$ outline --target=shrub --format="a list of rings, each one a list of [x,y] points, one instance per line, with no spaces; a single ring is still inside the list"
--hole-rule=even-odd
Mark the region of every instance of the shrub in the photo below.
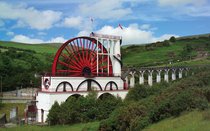
[[[107,130],[105,131],[118,130],[125,131],[130,129],[132,124],[132,128],[136,128],[134,126],[137,122],[138,121],[134,121],[134,119],[142,120],[146,121],[147,120],[143,118],[147,116],[147,112],[145,107],[136,103],[132,103],[126,106],[123,106],[115,110],[110,117],[110,118],[103,121],[100,124],[99,130]],[[142,122],[138,122],[139,123],[141,123],[141,126],[139,127],[145,127],[147,122],[140,121]]]
[[[181,112],[194,109],[200,109],[202,110],[207,108],[208,107],[208,103],[207,101],[202,94],[200,94],[198,90],[188,89],[186,89],[179,92],[178,92],[174,95],[172,95],[167,98],[164,98],[167,100],[162,100],[151,110],[150,115],[150,119],[154,122],[156,122],[165,118],[172,116],[178,116]]]
[[[157,122],[165,118],[172,116],[177,116],[184,111],[189,111],[195,109],[202,110],[208,108],[208,101],[207,101],[209,94],[210,90],[209,86],[210,84],[209,80],[210,74],[208,70],[204,70],[197,74],[186,79],[181,80],[170,84],[161,83],[151,87],[143,86],[138,85],[130,90],[124,102],[122,107],[118,108],[111,114],[109,118],[105,120],[100,123],[100,130],[123,130],[121,131],[128,130],[140,130],[142,129],[151,123]]]
[[[176,38],[173,36],[171,37],[170,37],[169,41],[172,42],[176,42]]]
[[[151,123],[149,117],[136,117],[135,119],[134,117],[134,121],[133,119],[130,126],[130,131],[139,131],[146,127],[147,126]]]
[[[117,98],[111,95],[108,95],[106,96],[102,99],[99,98],[97,101],[97,111],[98,109],[97,119],[100,120],[108,118],[109,116],[112,112],[112,111],[122,105],[122,101],[120,97],[117,97]]]
[[[127,95],[126,96],[125,101],[138,101],[151,95],[157,94],[161,92],[161,90],[167,87],[168,85],[168,83],[164,82],[160,82],[162,83],[156,84],[151,87],[147,85],[135,85],[135,87],[130,89]]]
[[[82,122],[88,122],[97,120],[101,120],[107,118],[112,111],[121,105],[122,101],[120,98],[117,98],[113,96],[106,96],[106,98],[97,100],[97,96],[96,92],[91,92],[85,97],[78,97],[78,98],[71,96],[64,102],[59,106],[59,105],[56,101],[55,103],[51,108],[49,112],[48,118],[48,122],[53,125],[58,124],[70,124]]]
[[[59,124],[60,120],[59,122],[60,116],[60,109],[61,109],[57,101],[52,105],[52,107],[49,111],[48,117],[47,120],[51,126],[52,125]]]

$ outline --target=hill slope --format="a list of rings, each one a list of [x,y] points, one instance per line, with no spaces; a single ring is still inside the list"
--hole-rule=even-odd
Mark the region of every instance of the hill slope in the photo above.
[[[201,37],[199,38],[190,38],[177,40],[173,42],[169,41],[158,42],[147,45],[137,45],[129,46],[123,49],[122,48],[123,61],[125,65],[136,66],[149,66],[166,65],[170,63],[176,63],[186,65],[185,61],[194,60],[193,64],[197,64],[196,63],[195,61],[204,60],[203,64],[204,63],[210,63],[209,57],[210,49],[210,38],[206,37]],[[180,63],[180,62],[184,62],[185,63]]]
[[[124,67],[129,66],[135,66],[139,67],[146,66],[172,66],[177,65],[181,66],[192,65],[201,65],[210,64],[210,37],[201,37],[197,38],[172,39],[161,42],[158,42],[145,45],[133,45],[122,47],[122,59]],[[10,90],[11,88],[31,86],[29,81],[34,80],[34,73],[50,72],[54,56],[61,44],[57,43],[45,44],[25,44],[12,42],[8,42],[0,41],[0,67],[1,75],[3,78],[3,82],[4,90]],[[12,80],[9,83],[8,79]],[[38,85],[37,81],[35,85]]]
[[[209,131],[210,129],[210,123],[209,125],[210,119],[210,110],[205,110],[207,111],[196,111],[190,112],[183,114],[178,117],[172,117],[168,119],[166,119],[150,126],[143,130],[146,131],[181,131],[185,131],[189,130],[194,131],[201,131],[199,130],[205,131]]]
[[[130,45],[122,46],[122,60],[124,65],[127,66],[158,66],[162,65],[163,66],[168,66],[170,62],[171,63],[177,65],[184,65],[205,64],[210,64],[210,37],[205,36],[205,37],[199,36],[201,37],[198,36],[194,37],[185,37],[173,40],[166,40],[162,42],[158,42],[145,45]],[[53,54],[57,51],[61,44],[61,43],[38,44],[25,44],[12,42],[8,42],[0,41],[0,46],[7,47],[11,47],[36,51],[38,53],[42,53]]]
[[[0,41],[0,46],[5,47],[12,47],[20,49],[24,49],[36,51],[38,53],[51,53],[49,54],[53,53],[54,54],[57,50],[60,47],[61,43],[57,43],[41,44],[27,44],[12,42],[4,41]]]

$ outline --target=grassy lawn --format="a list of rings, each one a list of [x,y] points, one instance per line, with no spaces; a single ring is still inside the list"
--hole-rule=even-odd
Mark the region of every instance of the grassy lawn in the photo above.
[[[166,119],[150,126],[143,130],[146,131],[209,131],[210,129],[210,110],[205,110],[207,111],[194,111],[189,113],[185,113],[180,116],[179,117]]]
[[[55,126],[35,126],[29,125],[21,126],[10,128],[4,128],[0,129],[2,131],[15,131],[13,130],[18,131],[97,131],[97,130],[99,126],[99,122],[91,122],[89,123],[78,124],[70,125],[65,125],[61,126],[63,125]]]
[[[24,110],[26,106],[26,104],[20,103],[3,103],[3,107],[1,108],[0,109],[0,114],[6,113],[7,120],[9,120],[10,112],[12,108],[18,107],[18,114],[19,118],[24,118]]]

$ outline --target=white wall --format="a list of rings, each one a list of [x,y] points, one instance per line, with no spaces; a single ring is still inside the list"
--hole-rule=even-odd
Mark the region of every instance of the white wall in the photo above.
[[[79,84],[83,82],[84,80],[91,79],[96,81],[101,85],[102,89],[103,90],[104,90],[107,83],[111,81],[113,81],[117,84],[118,88],[119,89],[123,89],[123,80],[119,77],[96,77],[92,78],[80,77],[46,77],[46,76],[42,78],[42,87],[41,85],[42,91],[53,92],[55,92],[57,87],[60,83],[65,81],[70,83],[73,87],[73,91],[76,91],[78,86],[79,86]],[[44,81],[46,78],[49,79],[51,84],[50,85],[48,89],[45,89],[44,85]],[[87,83],[85,83],[81,86],[80,86],[79,91],[87,91]],[[69,86],[68,85],[66,91],[71,91],[71,90]],[[97,85],[95,84],[91,85],[97,87]],[[97,90],[99,90],[98,88]]]
[[[36,98],[37,102],[37,110],[38,108],[37,116],[37,120],[38,122],[42,122],[41,119],[41,109],[45,110],[44,111],[44,115],[43,118],[44,122],[46,121],[47,117],[48,114],[51,107],[54,103],[56,100],[60,105],[63,102],[65,102],[69,96],[76,94],[81,94],[79,95],[85,96],[89,93],[87,92],[64,92],[60,93],[56,92],[52,93],[53,92],[38,92],[38,94]],[[116,97],[121,97],[123,99],[125,98],[127,93],[128,93],[128,90],[121,90],[117,91],[100,91],[98,92],[98,96],[99,98],[102,94],[107,93],[109,93],[115,96]]]

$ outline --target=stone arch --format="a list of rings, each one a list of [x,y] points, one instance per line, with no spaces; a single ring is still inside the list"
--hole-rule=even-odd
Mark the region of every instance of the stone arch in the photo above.
[[[58,90],[61,86],[62,84],[63,86],[63,92],[64,92],[68,91],[65,89],[69,86],[71,90],[72,91],[73,91],[73,87],[69,82],[65,81],[64,81],[60,83],[59,83],[57,87],[56,88],[56,92],[58,92]]]
[[[70,98],[73,97],[77,99],[80,97],[83,97],[83,95],[79,94],[72,94],[74,95],[70,95],[65,101],[66,101]]]
[[[102,99],[100,100],[105,99],[111,96],[112,97],[116,97],[114,95],[106,92],[106,93],[101,94],[98,98],[98,99]]]
[[[109,85],[110,83],[110,90],[113,90],[113,83],[117,91],[118,89],[118,85],[113,81],[109,81],[106,85],[104,90],[107,90],[107,88]]]
[[[100,91],[102,91],[102,87],[101,86],[96,80],[91,79],[87,79],[83,81],[78,85],[78,86],[76,90],[77,91],[79,91],[79,89],[83,84],[87,82],[87,90],[83,90],[86,91],[91,91],[92,89],[91,90],[92,86],[92,82],[93,83],[98,86],[99,90],[100,88]]]

